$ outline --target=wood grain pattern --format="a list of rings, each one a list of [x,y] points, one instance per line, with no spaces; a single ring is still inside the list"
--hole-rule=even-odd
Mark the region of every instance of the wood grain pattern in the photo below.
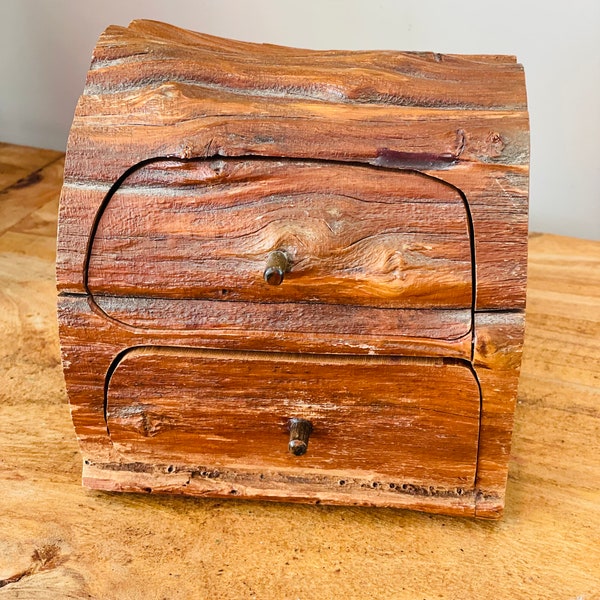
[[[480,404],[479,388],[473,373],[465,365],[427,360],[381,359],[253,353],[155,348],[137,348],[122,357],[109,379],[107,391],[107,424],[113,444],[124,460],[180,464],[209,464],[217,467],[261,472],[267,478],[274,469],[305,478],[316,475],[398,480],[419,487],[432,485],[472,488],[475,474]],[[307,419],[313,426],[307,453],[301,458],[288,453],[288,425],[291,418]]]
[[[21,146],[0,142],[0,191],[4,191],[17,183],[16,188],[25,187],[33,184],[37,182],[39,170],[50,164],[63,158],[63,153],[56,151],[25,146]]]
[[[84,480],[92,488],[227,496],[231,493],[258,498],[397,506],[494,518],[502,512],[523,332],[527,250],[528,122],[522,67],[511,57],[452,56],[394,52],[320,52],[233,42],[140,20],[127,28],[110,27],[98,42],[70,134],[60,212],[57,266],[60,332],[73,418],[86,462]],[[316,452],[301,457],[307,467],[297,476],[286,472],[288,455],[265,459],[284,428],[283,406],[315,418]],[[235,439],[232,421],[238,412],[257,441],[255,457],[235,453],[222,438]],[[284,250],[291,264],[280,286],[267,285],[262,278],[269,254]],[[394,396],[418,400],[405,457],[391,440],[403,428],[406,406],[390,400]],[[411,392],[402,392],[393,360],[412,360]],[[344,429],[363,441],[365,454],[348,464]],[[356,388],[330,405],[324,397],[343,389],[341,373],[346,371]],[[422,365],[431,360],[460,367],[467,380]],[[270,369],[284,372],[283,386],[269,397]],[[160,422],[160,433],[140,437],[140,423]],[[209,425],[201,425],[207,397],[215,397]],[[380,445],[361,428],[367,423],[380,432]],[[150,358],[139,349],[164,347]],[[470,410],[464,418],[462,393],[469,398]],[[297,359],[267,353],[295,353]],[[187,347],[195,359],[178,353]]]
[[[0,202],[0,232],[15,231],[14,227],[18,225],[32,213],[50,202],[55,203],[56,184],[62,182],[63,160],[50,160],[48,164],[28,174],[2,191],[5,195],[10,193],[15,202],[8,203]],[[36,184],[36,194],[32,195],[30,191],[33,184]]]
[[[292,353],[307,352],[314,354],[323,353],[327,348],[336,347],[336,355],[373,356],[375,350],[368,344],[382,343],[367,336],[360,337],[318,334],[309,337],[306,333],[284,335],[271,331],[244,331],[244,335],[235,332],[210,336],[206,330],[188,332],[181,330],[148,330],[122,327],[119,323],[114,323],[92,310],[86,297],[59,297],[58,307],[61,344],[66,379],[73,409],[73,418],[86,452],[94,454],[96,443],[107,449],[110,445],[106,435],[106,424],[103,412],[103,402],[105,378],[111,364],[122,351],[138,346],[156,346],[210,348],[241,351],[264,351]],[[470,340],[459,339],[454,345],[442,345],[439,340],[430,340],[428,344],[417,338],[411,340],[406,338],[396,341],[395,348],[403,348],[406,355],[426,358],[436,355],[462,357],[470,346]]]
[[[507,479],[506,463],[510,453],[513,425],[513,417],[516,403],[524,328],[524,314],[520,312],[476,314],[473,367],[477,375],[483,399],[480,424],[478,462],[476,487],[480,491],[476,507],[476,516],[487,517],[500,516],[498,495],[503,497]]]
[[[450,599],[474,596],[485,598],[597,598],[600,594],[600,554],[596,524],[600,522],[600,413],[600,243],[544,234],[530,237],[526,335],[514,426],[505,514],[498,523],[405,511],[346,506],[304,506],[299,504],[177,497],[158,494],[116,494],[91,492],[81,486],[81,460],[64,389],[55,314],[54,260],[56,219],[60,177],[55,178],[55,194],[40,208],[35,208],[0,237],[0,405],[0,597],[4,599],[107,598],[241,598],[300,597],[309,600],[333,597],[368,599],[384,596],[404,600],[425,597]],[[144,476],[151,487],[154,475],[123,471],[116,474],[121,481]],[[190,486],[209,481],[210,469],[190,477]],[[14,167],[27,175],[37,170],[25,161]],[[20,203],[10,190],[2,203]],[[28,194],[35,198],[39,182],[28,185]],[[184,484],[189,476],[182,471],[176,475]],[[358,484],[359,494],[373,494]],[[0,145],[0,163],[7,163]]]
[[[212,340],[227,339],[241,348],[252,349],[259,338],[260,349],[271,350],[321,352],[329,351],[344,352],[340,348],[347,346],[349,353],[433,355],[470,358],[472,337],[470,333],[472,315],[471,310],[380,309],[360,306],[311,303],[264,303],[258,304],[230,301],[213,301],[95,296],[96,306],[117,323],[131,331],[148,330],[157,335],[174,330],[180,336],[194,336]]]
[[[159,81],[192,81],[198,86],[255,92],[257,96],[293,98],[313,98],[323,101],[351,101],[368,104],[421,105],[420,98],[428,98],[426,105],[434,107],[525,108],[524,90],[518,88],[520,70],[513,57],[506,57],[501,61],[492,61],[484,57],[447,57],[450,63],[465,68],[464,81],[452,80],[452,69],[443,64],[442,56],[426,53],[360,52],[360,72],[355,74],[357,53],[338,51],[312,51],[231,41],[225,46],[219,38],[193,32],[184,32],[167,24],[137,20],[128,29],[112,26],[100,41],[92,63],[89,82],[92,93],[116,87],[127,88],[150,76]],[[494,65],[498,79],[490,83],[490,93],[480,88],[481,64]],[[142,68],[136,78],[131,67],[133,63]],[[339,73],[331,73],[331,64],[339,66]],[[169,45],[165,47],[164,40],[169,40]]]
[[[449,186],[418,174],[326,163],[221,160],[194,162],[161,161],[146,165],[127,178],[112,196],[101,215],[92,244],[88,268],[88,290],[93,294],[179,298],[196,298],[264,302],[308,302],[390,307],[441,308],[464,308],[472,306],[472,263],[467,210],[459,193]],[[269,252],[283,250],[292,264],[282,286],[265,286],[263,273]]]
[[[506,481],[506,464],[510,449],[514,407],[519,370],[523,315],[519,313],[499,313],[488,315],[478,315],[478,336],[475,368],[482,391],[482,408],[477,456],[477,485],[469,495],[467,486],[463,486],[464,493],[454,496],[448,495],[448,488],[434,486],[435,491],[420,494],[416,504],[411,480],[390,481],[398,488],[370,496],[366,491],[374,479],[357,478],[357,486],[345,488],[340,495],[335,478],[324,479],[324,475],[312,478],[313,488],[306,479],[304,491],[284,478],[278,480],[277,486],[271,478],[259,480],[256,471],[244,473],[243,469],[229,469],[226,475],[221,466],[205,461],[200,471],[210,471],[219,467],[221,475],[217,488],[208,477],[210,494],[229,495],[225,488],[238,489],[242,477],[246,491],[241,493],[271,499],[284,494],[287,500],[307,501],[310,497],[309,489],[324,502],[339,503],[349,502],[348,494],[357,492],[354,501],[385,506],[408,506],[420,509],[464,514],[468,512],[487,518],[496,518],[502,514]],[[198,338],[186,336],[179,332],[126,331],[92,312],[85,299],[64,297],[59,302],[63,358],[75,425],[87,464],[85,468],[87,485],[103,489],[137,489],[148,488],[165,491],[204,494],[209,493],[199,480],[190,488],[186,476],[196,471],[195,467],[179,468],[176,478],[165,470],[171,463],[167,461],[155,469],[148,461],[146,467],[133,467],[116,452],[108,436],[103,411],[105,375],[119,350],[134,347],[167,344],[172,347],[189,346],[196,343]],[[264,340],[257,344],[232,338],[206,341],[207,346],[227,349],[264,349],[289,350],[289,343],[277,345],[277,336],[265,335]],[[346,345],[340,351],[355,353],[367,351]],[[420,356],[431,356],[434,347],[420,349]],[[146,452],[138,453],[136,464],[142,465]],[[145,468],[143,478],[133,469]],[[306,340],[302,339],[293,348],[302,347]],[[376,394],[380,383],[377,379],[373,389]],[[442,394],[444,388],[440,387],[437,394]],[[445,458],[451,463],[451,453]],[[411,350],[407,343],[404,350]]]
[[[477,260],[488,266],[478,276],[477,309],[524,308],[528,178],[528,127],[522,67],[512,60],[394,52],[318,52],[231,42],[148,21],[136,21],[127,28],[110,27],[98,41],[85,90],[79,102],[70,137],[65,173],[57,270],[61,289],[81,292],[86,245],[98,209],[114,183],[135,164],[159,157],[189,158],[247,156],[356,162],[394,169],[416,169],[458,186],[470,203],[473,218]],[[85,211],[72,215],[73,207],[86,205]]]

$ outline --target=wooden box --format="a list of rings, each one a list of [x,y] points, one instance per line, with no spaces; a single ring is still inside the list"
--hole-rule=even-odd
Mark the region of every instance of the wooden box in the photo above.
[[[528,176],[528,120],[523,69],[511,56],[460,56],[425,53],[313,51],[225,40],[147,21],[135,21],[128,27],[109,27],[98,42],[70,134],[60,210],[57,265],[59,322],[65,375],[76,430],[84,457],[83,484],[95,489],[398,507],[492,518],[502,513],[522,342],[526,276]]]

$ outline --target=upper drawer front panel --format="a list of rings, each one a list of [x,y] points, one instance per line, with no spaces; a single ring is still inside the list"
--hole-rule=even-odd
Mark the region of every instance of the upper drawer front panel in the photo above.
[[[463,308],[471,306],[472,288],[471,247],[467,214],[460,192],[446,184],[422,174],[327,162],[249,159],[189,161],[161,160],[144,165],[128,176],[104,206],[92,242],[88,266],[88,286],[91,294],[229,300],[256,302],[309,302],[392,308]],[[284,250],[292,262],[281,286],[269,286],[262,279],[268,256],[273,250]]]

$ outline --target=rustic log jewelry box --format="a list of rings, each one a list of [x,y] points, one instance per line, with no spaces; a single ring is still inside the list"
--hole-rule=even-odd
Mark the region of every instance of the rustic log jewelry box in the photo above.
[[[70,134],[60,209],[57,267],[61,346],[73,420],[84,458],[83,484],[96,489],[399,507],[492,518],[502,513],[522,341],[526,275],[528,177],[528,120],[523,69],[511,56],[467,56],[394,52],[311,51],[219,39],[154,22],[136,21],[128,27],[109,27],[98,42]]]

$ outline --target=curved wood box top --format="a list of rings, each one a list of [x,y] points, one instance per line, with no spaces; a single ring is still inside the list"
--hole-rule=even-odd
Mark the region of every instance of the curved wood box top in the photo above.
[[[375,166],[383,179],[392,171],[420,171],[455,189],[464,198],[471,214],[477,285],[476,309],[522,308],[524,304],[526,253],[528,176],[528,121],[523,71],[513,57],[439,55],[434,53],[314,51],[238,42],[190,32],[152,21],[134,21],[128,28],[110,26],[97,43],[84,91],[79,101],[69,139],[60,212],[57,270],[60,291],[85,294],[85,264],[91,238],[104,202],[126,176],[130,184],[140,172],[128,176],[145,161],[173,158],[184,159],[233,157],[342,162]],[[465,281],[456,291],[455,306],[464,304],[460,295],[468,294]],[[367,292],[370,297],[381,297],[381,289]]]

